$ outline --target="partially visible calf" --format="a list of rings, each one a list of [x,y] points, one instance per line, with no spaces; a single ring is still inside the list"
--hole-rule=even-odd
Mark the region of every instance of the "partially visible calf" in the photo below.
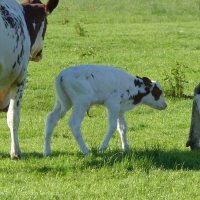
[[[163,92],[159,84],[146,78],[141,78],[132,76],[121,70],[113,67],[90,65],[82,65],[80,66],[71,67],[61,72],[57,77],[55,83],[56,100],[53,111],[47,116],[45,134],[44,155],[47,156],[51,154],[50,142],[52,133],[55,126],[59,119],[63,117],[68,110],[72,107],[72,114],[69,121],[69,125],[73,134],[83,153],[87,155],[89,151],[86,146],[81,133],[80,126],[85,114],[93,104],[102,104],[107,108],[108,112],[109,127],[104,140],[99,150],[105,150],[107,147],[110,139],[116,129],[119,131],[121,137],[122,149],[127,150],[128,146],[126,135],[127,127],[124,115],[125,112],[141,104],[145,104],[160,110],[165,109],[167,105],[164,100]]]
[[[25,0],[23,4],[19,4],[19,2],[15,0],[0,0],[0,111],[7,112],[7,122],[11,135],[11,159],[19,159],[21,154],[18,139],[18,129],[20,118],[21,97],[22,98],[27,76],[27,68],[29,60],[38,61],[42,59],[42,51],[44,43],[43,42],[46,30],[47,22],[47,15],[52,12],[58,3],[58,0],[48,0],[47,4],[42,4],[41,0]]]
[[[200,149],[200,142],[199,144],[200,136],[200,84],[199,84],[195,87],[194,92],[194,96],[192,109],[191,124],[190,129],[189,136],[188,140],[186,144],[186,147],[190,147],[192,151],[193,150]]]

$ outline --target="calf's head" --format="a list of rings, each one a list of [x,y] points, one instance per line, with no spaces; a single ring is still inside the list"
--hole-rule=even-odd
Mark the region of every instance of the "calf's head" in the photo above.
[[[133,97],[135,103],[136,101],[137,103],[137,99],[139,99],[142,101],[140,102],[156,109],[162,110],[166,108],[167,106],[167,105],[164,99],[163,92],[161,87],[157,82],[153,81],[146,77],[140,78],[138,76],[138,80],[134,83],[138,85],[139,85],[139,90],[138,95],[137,95]]]
[[[51,13],[56,7],[58,3],[59,0],[48,0],[47,4],[43,4],[40,0],[24,0],[23,4],[22,4],[24,12],[25,19],[29,33],[30,37],[31,44],[30,55],[30,60],[35,61],[40,61],[42,58],[42,52],[44,44],[44,38],[46,30],[47,24],[47,15]]]

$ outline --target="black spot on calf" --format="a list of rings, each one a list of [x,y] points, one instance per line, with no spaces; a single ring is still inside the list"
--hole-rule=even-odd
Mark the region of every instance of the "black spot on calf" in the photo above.
[[[153,88],[152,93],[151,91],[153,98],[154,96],[155,100],[158,100],[160,97],[162,93],[162,89],[161,91],[157,86],[156,84]]]
[[[94,79],[94,75],[91,73],[92,78]]]
[[[61,76],[60,81],[61,84],[63,81],[63,76]]]
[[[133,104],[135,105],[141,102],[142,98],[150,93],[148,92],[150,91],[148,91],[144,93],[140,93],[142,92],[138,91],[138,94],[131,97],[130,99],[133,99]]]
[[[12,67],[13,70],[16,66],[16,62],[15,62]]]
[[[142,83],[142,81],[138,79],[135,79],[134,82],[135,86],[141,87]]]

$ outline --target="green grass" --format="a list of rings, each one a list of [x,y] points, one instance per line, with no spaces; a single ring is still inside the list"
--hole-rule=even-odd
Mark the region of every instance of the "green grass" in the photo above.
[[[45,40],[44,59],[39,63],[29,62],[28,79],[22,105],[21,122],[19,130],[20,143],[23,159],[19,161],[13,161],[9,159],[10,139],[9,131],[6,124],[6,115],[1,112],[0,117],[1,134],[0,139],[0,199],[82,199],[125,199],[150,200],[199,199],[200,152],[192,152],[185,147],[189,131],[192,103],[191,99],[165,97],[169,107],[163,111],[157,111],[145,106],[137,107],[134,111],[127,113],[126,117],[128,124],[128,139],[131,150],[126,153],[122,153],[120,139],[117,132],[110,141],[109,149],[104,153],[99,153],[98,149],[107,128],[107,113],[102,106],[92,107],[90,113],[93,117],[84,119],[82,126],[83,136],[91,151],[90,155],[84,157],[80,152],[67,124],[70,112],[59,123],[54,132],[52,140],[52,157],[44,159],[42,155],[43,147],[43,133],[46,115],[52,109],[54,101],[54,78],[61,70],[69,66],[84,63],[91,63],[112,65],[125,70],[133,75],[146,76],[158,81],[165,86],[164,78],[166,73],[178,63],[185,66],[186,81],[184,93],[192,96],[194,87],[199,83],[200,45],[199,1],[194,0],[83,0],[61,0],[58,7],[49,17],[48,29]]]

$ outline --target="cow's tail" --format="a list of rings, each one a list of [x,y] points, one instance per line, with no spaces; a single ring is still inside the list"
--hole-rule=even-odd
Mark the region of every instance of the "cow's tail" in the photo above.
[[[66,111],[70,109],[71,107],[71,102],[67,94],[64,89],[63,82],[63,78],[62,76],[58,76],[55,81],[55,88],[56,102],[57,106],[60,106],[60,110],[61,116],[62,117],[65,115]]]

